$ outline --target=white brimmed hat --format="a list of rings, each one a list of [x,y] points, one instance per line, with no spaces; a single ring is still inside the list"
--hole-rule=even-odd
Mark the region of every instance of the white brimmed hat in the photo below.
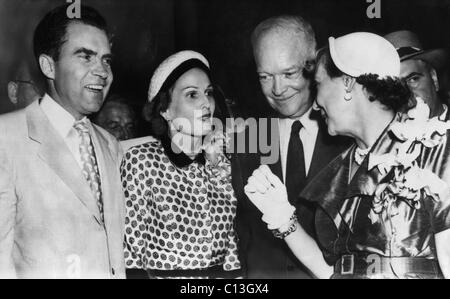
[[[176,53],[170,56],[161,63],[155,71],[152,77],[149,88],[148,95],[148,101],[151,102],[156,96],[167,79],[172,73],[176,69],[182,64],[187,61],[192,60],[197,60],[204,64],[208,69],[210,68],[209,63],[205,57],[201,54],[197,52],[189,50],[185,50]]]
[[[383,78],[388,76],[397,77],[400,75],[400,58],[394,46],[384,38],[376,34],[365,32],[356,32],[337,38],[329,37],[329,47],[332,60],[339,70],[353,77],[357,77],[366,74],[376,74]]]

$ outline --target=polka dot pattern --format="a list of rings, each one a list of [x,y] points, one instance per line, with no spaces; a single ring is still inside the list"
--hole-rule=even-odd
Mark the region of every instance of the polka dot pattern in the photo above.
[[[233,226],[237,202],[230,182],[225,183],[209,171],[210,166],[194,162],[183,168],[176,167],[166,155],[160,141],[155,141],[131,148],[125,155],[121,167],[121,174],[126,200],[126,224],[125,259],[127,268],[136,268],[162,270],[178,270],[201,269],[222,264],[225,271],[240,269],[237,250],[237,238]]]

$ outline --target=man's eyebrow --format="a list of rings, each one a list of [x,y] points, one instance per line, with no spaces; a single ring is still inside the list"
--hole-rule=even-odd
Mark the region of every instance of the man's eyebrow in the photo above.
[[[79,48],[74,51],[74,55],[80,54],[84,54],[93,56],[97,55],[97,52],[94,51],[83,47],[81,48]]]
[[[101,57],[104,59],[105,58],[109,59],[113,59],[114,57],[115,56],[111,53],[107,53],[109,54],[105,54]]]
[[[423,74],[417,72],[413,72],[409,74],[405,77],[403,78],[406,80],[412,77],[417,76],[423,76]]]
[[[74,55],[83,54],[92,56],[96,56],[98,53],[92,50],[85,48],[80,48],[74,51]],[[111,53],[107,53],[109,54],[104,54],[102,57],[102,59],[111,59],[111,61],[114,57],[115,56]]]
[[[294,65],[296,66],[292,66],[283,70],[283,72],[289,72],[298,71],[302,69],[302,67],[300,66]]]
[[[295,65],[294,66],[288,67],[281,70],[280,72],[274,74],[283,74],[287,73],[300,71],[302,68],[301,66]],[[271,75],[275,75],[269,72],[260,70],[261,71],[257,71],[258,76],[259,75],[264,74]]]

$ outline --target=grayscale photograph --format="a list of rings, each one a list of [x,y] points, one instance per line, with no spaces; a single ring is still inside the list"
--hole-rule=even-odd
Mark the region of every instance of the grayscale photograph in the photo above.
[[[450,0],[0,0],[0,279],[140,279],[170,282],[167,293],[204,295],[275,294],[280,290],[276,281],[306,279],[449,279],[450,271]]]

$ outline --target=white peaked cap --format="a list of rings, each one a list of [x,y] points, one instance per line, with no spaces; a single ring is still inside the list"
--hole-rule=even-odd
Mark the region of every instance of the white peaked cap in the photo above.
[[[155,97],[158,93],[166,80],[174,70],[184,62],[192,59],[196,59],[202,62],[206,66],[210,69],[209,63],[205,57],[201,54],[197,52],[190,50],[185,50],[176,53],[170,56],[161,63],[155,71],[152,76],[149,88],[148,95],[148,101],[151,102]]]
[[[395,77],[399,77],[400,73],[400,59],[396,50],[392,44],[382,37],[373,33],[363,32],[356,32],[337,38],[329,37],[329,47],[332,60],[339,70],[353,77],[357,77],[366,74],[376,74],[383,78],[387,76]]]

